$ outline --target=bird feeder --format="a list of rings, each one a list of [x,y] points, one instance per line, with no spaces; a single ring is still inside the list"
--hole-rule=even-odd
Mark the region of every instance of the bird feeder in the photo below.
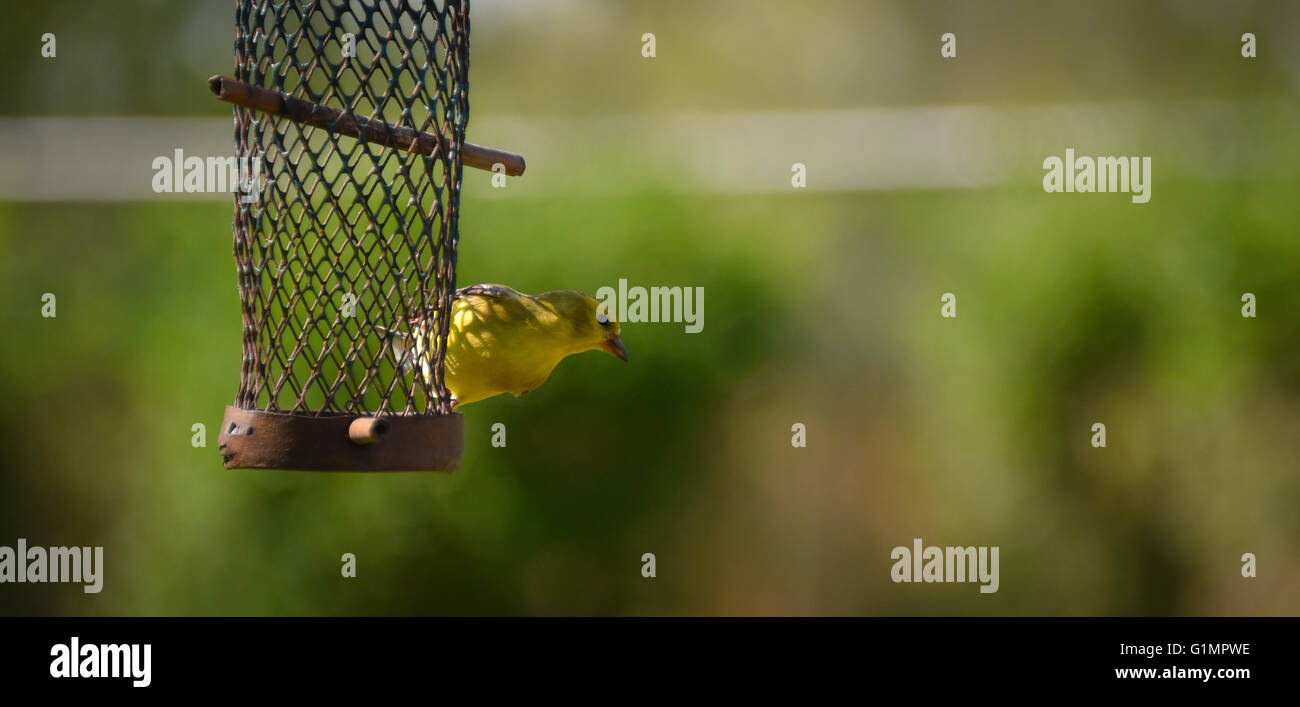
[[[443,365],[455,281],[461,175],[463,165],[519,175],[525,170],[522,156],[465,143],[468,118],[469,0],[396,0],[288,2],[236,0],[235,76],[213,76],[208,87],[218,98],[234,104],[235,150],[240,173],[232,227],[242,321],[242,366],[235,404],[226,408],[219,439],[225,466],[314,470],[453,470],[463,454],[463,426],[444,384]],[[402,371],[389,344],[411,321],[433,316],[438,325],[428,338],[429,377]]]

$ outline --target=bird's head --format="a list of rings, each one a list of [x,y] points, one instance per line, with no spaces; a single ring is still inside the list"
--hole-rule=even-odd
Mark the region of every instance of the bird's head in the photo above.
[[[553,309],[564,320],[571,324],[576,351],[583,351],[599,349],[619,358],[624,361],[628,361],[626,349],[620,337],[621,331],[619,323],[608,313],[597,307],[599,303],[595,298],[583,292],[572,290],[546,292],[538,297]]]

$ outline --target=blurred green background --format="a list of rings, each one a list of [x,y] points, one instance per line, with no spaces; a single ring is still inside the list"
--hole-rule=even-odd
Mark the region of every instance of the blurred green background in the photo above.
[[[465,460],[456,474],[324,474],[222,469],[216,429],[237,388],[241,336],[227,197],[198,201],[151,194],[144,176],[139,200],[0,202],[0,289],[3,294],[0,544],[104,545],[104,592],[85,595],[77,585],[0,586],[0,613],[81,615],[678,614],[1272,615],[1300,613],[1300,252],[1298,248],[1300,5],[1282,2],[478,2],[473,9],[470,140],[525,153],[530,174],[495,193],[486,174],[465,172],[458,282],[501,282],[525,291],[631,284],[704,286],[705,331],[691,336],[678,324],[624,325],[630,364],[593,352],[565,361],[537,392],[467,405]],[[1048,121],[996,145],[994,177],[964,188],[818,186],[818,164],[809,162],[809,189],[789,189],[791,157],[777,155],[770,189],[693,188],[634,130],[570,161],[518,125],[584,124],[604,116],[648,124],[687,114],[722,121],[843,110],[972,107],[1008,112],[1039,105],[1085,107],[1123,105],[1134,120],[1095,133]],[[8,124],[42,116],[207,117],[228,142],[230,108],[207,95],[205,77],[232,71],[233,2],[18,3],[7,9],[1,60],[12,82],[0,105]],[[1081,154],[1153,156],[1153,200],[1139,207],[1121,195],[1047,195],[1040,188],[1042,158],[1075,146]],[[1001,546],[1001,589],[987,596],[969,584],[892,584],[889,551],[917,536],[928,544]],[[779,152],[800,135],[753,140],[752,153]],[[940,33],[958,34],[958,59],[939,59]],[[1241,59],[1239,36],[1256,32],[1260,57]],[[58,58],[40,58],[40,34],[57,33]],[[941,293],[957,293],[958,318],[939,317]],[[41,293],[58,295],[58,318],[40,317]],[[1256,553],[1259,577],[1242,579],[1240,555]],[[1108,448],[1091,448],[1091,424],[1107,424]],[[1240,316],[1242,292],[1258,296],[1258,318]],[[808,448],[791,448],[792,423],[808,426]],[[342,553],[357,555],[357,579],[340,577]],[[640,56],[642,33],[657,33],[657,58]],[[493,423],[507,424],[508,447],[489,446]],[[207,424],[207,449],[190,446],[193,423]],[[658,577],[641,578],[643,552],[656,553]],[[155,154],[121,154],[137,170]],[[4,157],[11,176],[36,168]]]

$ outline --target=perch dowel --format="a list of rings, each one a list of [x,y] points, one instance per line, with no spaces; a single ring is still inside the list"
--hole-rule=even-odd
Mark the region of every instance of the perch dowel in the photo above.
[[[219,99],[234,104],[380,145],[431,156],[440,156],[443,141],[440,136],[406,127],[393,125],[382,120],[351,116],[337,109],[327,107],[220,75],[214,75],[209,80],[209,88]],[[461,146],[462,165],[490,171],[497,164],[503,165],[505,173],[510,176],[521,176],[527,167],[522,155],[464,142]]]
[[[372,444],[379,440],[387,431],[387,424],[382,418],[370,417],[360,417],[350,422],[348,433],[353,442],[361,445]]]

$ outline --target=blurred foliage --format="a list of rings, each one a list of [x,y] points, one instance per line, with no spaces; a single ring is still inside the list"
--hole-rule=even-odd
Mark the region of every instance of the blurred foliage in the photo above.
[[[1159,0],[1139,3],[1128,0],[951,0],[911,1],[815,0],[794,6],[775,0],[477,0],[472,12],[472,115],[655,112],[733,109],[801,109],[872,105],[955,103],[1010,103],[1098,99],[1260,98],[1293,95],[1300,69],[1287,48],[1300,43],[1300,4],[1287,0]],[[226,109],[209,98],[204,78],[233,70],[234,0],[120,0],[110,3],[49,0],[14,4],[4,14],[11,38],[0,49],[14,85],[0,96],[1,113],[227,115]],[[1249,65],[1220,59],[1238,55],[1242,31],[1259,36],[1259,60]],[[944,65],[937,49],[943,32],[957,33],[960,61]],[[55,32],[60,50],[57,63],[40,58],[40,35]],[[649,63],[639,53],[641,36],[655,33],[658,57]]]
[[[663,194],[629,162],[612,158],[608,173],[630,185],[619,197],[494,198],[476,181],[462,200],[459,283],[499,281],[525,291],[632,283],[705,287],[705,331],[686,335],[679,324],[625,325],[629,364],[593,352],[565,361],[537,392],[466,406],[466,459],[456,474],[315,474],[221,469],[216,428],[237,387],[240,326],[227,204],[0,204],[0,282],[7,344],[0,379],[10,401],[0,409],[0,544],[105,545],[104,593],[86,596],[77,585],[6,585],[2,614],[1297,614],[1300,579],[1300,358],[1296,181],[1282,177],[1206,182],[1162,172],[1152,203],[1137,208],[1120,196],[1047,197],[1033,184],[977,191],[697,196]],[[991,15],[968,3],[820,3],[791,24],[789,3],[589,3],[475,5],[475,115],[849,106],[889,103],[1044,101],[1081,98],[1294,96],[1296,60],[1278,61],[1283,38],[1295,35],[1294,3],[1000,3]],[[34,49],[8,64],[19,85],[4,113],[229,114],[207,96],[203,78],[230,65],[231,4],[139,3],[25,3],[10,9],[16,29],[60,32],[58,64],[34,61]],[[917,537],[933,544],[1001,545],[1001,591],[981,596],[973,585],[892,585],[888,551]],[[1237,52],[1240,23],[1258,26],[1262,50],[1256,73],[1208,55]],[[961,59],[952,75],[935,73],[939,32],[959,31]],[[633,48],[643,30],[660,33],[654,77]],[[1275,123],[1256,138],[1295,151],[1294,127]],[[958,319],[938,317],[940,293],[958,293]],[[1260,577],[1240,578],[1241,553],[1260,557]],[[42,292],[58,294],[58,318],[39,317]],[[807,424],[809,448],[790,448],[791,423]],[[1094,421],[1108,424],[1108,448],[1088,446]],[[358,579],[338,576],[343,552],[357,554]],[[657,553],[658,578],[641,579],[641,553]],[[1240,317],[1240,295],[1257,294],[1259,318]],[[207,424],[207,449],[190,447],[193,423]],[[489,446],[494,422],[507,424],[508,447]],[[870,65],[881,43],[893,48],[894,64]]]

